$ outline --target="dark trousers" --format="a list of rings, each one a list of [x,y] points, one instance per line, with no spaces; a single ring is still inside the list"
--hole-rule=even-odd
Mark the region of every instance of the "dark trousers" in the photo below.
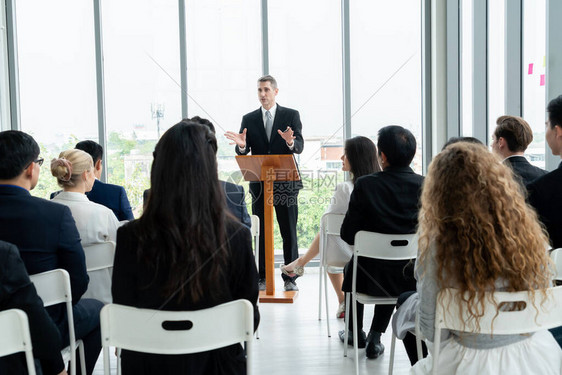
[[[298,258],[297,230],[296,228],[298,217],[298,189],[290,187],[291,183],[283,183],[275,186],[274,193],[273,202],[281,236],[283,240],[283,247],[284,263],[287,264]],[[260,279],[265,279],[265,247],[264,224],[264,204],[263,183],[252,182],[250,185],[250,191],[252,195],[252,213],[260,218],[260,234],[259,275]],[[294,279],[282,274],[283,280],[289,280]]]
[[[92,374],[99,355],[101,350],[100,312],[104,304],[98,300],[92,299],[81,299],[78,303],[73,306],[73,313],[75,334],[76,340],[81,339],[84,345],[86,370],[88,375]],[[69,338],[68,324],[65,318],[64,321],[57,324],[62,338],[63,345],[68,346],[70,341]],[[77,361],[76,368],[77,372],[80,373],[80,362],[77,350],[76,357]]]
[[[395,305],[375,305],[374,311],[374,315],[371,324],[370,331],[374,331],[376,332],[383,333],[386,331],[394,310]],[[363,327],[364,305],[360,303],[357,303],[357,325],[358,331],[362,331]],[[353,325],[352,310],[354,306],[351,304],[349,307],[349,319],[346,315],[345,319],[348,323],[348,329],[353,330]]]

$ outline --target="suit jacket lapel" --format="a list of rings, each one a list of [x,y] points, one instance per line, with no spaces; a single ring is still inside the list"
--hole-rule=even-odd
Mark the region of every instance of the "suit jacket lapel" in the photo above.
[[[258,131],[262,140],[264,144],[268,144],[267,136],[265,130],[265,125],[263,121],[262,110],[261,112],[261,107],[255,112],[256,116],[255,121],[259,126],[260,129]]]
[[[286,129],[281,129],[282,124],[283,120],[283,108],[279,105],[277,103],[277,108],[273,122],[272,131],[271,137],[269,143],[271,144],[274,140],[275,137],[280,137],[277,131],[279,129],[282,131]]]

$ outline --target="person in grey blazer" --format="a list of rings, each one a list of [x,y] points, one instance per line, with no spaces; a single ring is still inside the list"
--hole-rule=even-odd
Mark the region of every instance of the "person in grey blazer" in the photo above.
[[[540,177],[546,174],[546,171],[530,164],[523,155],[528,146],[533,141],[533,134],[530,126],[523,118],[515,116],[500,116],[497,120],[497,125],[492,136],[492,150],[504,159],[504,163],[511,168],[519,182],[523,186]]]

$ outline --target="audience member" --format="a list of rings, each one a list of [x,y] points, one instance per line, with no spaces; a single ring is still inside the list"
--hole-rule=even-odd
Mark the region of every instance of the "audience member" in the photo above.
[[[37,293],[33,284],[30,280],[17,248],[13,245],[6,242],[0,241],[0,311],[12,309],[22,309],[26,314],[28,319],[34,358],[40,362],[41,369],[37,368],[37,372],[46,375],[58,374],[62,375],[66,374],[63,360],[61,355],[62,343],[59,331],[47,313]],[[22,353],[0,358],[0,374],[26,374],[26,366],[24,357]]]
[[[114,266],[112,292],[114,302],[135,307],[166,310],[196,310],[238,299],[248,299],[254,306],[256,327],[260,317],[256,305],[258,294],[258,275],[254,260],[249,229],[227,214],[224,196],[218,180],[216,155],[217,143],[215,136],[207,127],[190,121],[184,120],[167,130],[156,145],[151,173],[152,193],[142,217],[118,229],[117,247]],[[243,349],[239,344],[198,354],[170,356],[140,353],[122,350],[122,374],[246,374],[246,366]]]
[[[51,163],[51,174],[57,178],[57,182],[64,190],[52,199],[53,202],[64,204],[69,207],[76,224],[81,240],[82,247],[109,241],[116,241],[116,235],[119,224],[113,212],[106,207],[88,200],[85,193],[91,190],[95,180],[93,161],[89,154],[79,149],[74,149],[61,152],[58,159],[53,159]],[[97,299],[105,303],[111,303],[111,273],[108,268],[89,272],[90,281],[88,288],[83,297]]]
[[[442,150],[443,150],[450,145],[453,144],[460,142],[465,142],[479,144],[483,144],[480,140],[474,137],[462,136],[464,137],[453,137],[449,138],[449,139],[442,148]]]
[[[535,208],[539,216],[541,222],[544,224],[549,235],[552,248],[562,248],[562,202],[560,198],[560,193],[562,190],[562,161],[557,169],[539,178],[527,185],[529,203]],[[546,133],[545,137],[553,155],[562,156],[562,95],[550,101],[547,108],[548,116],[546,124]],[[562,348],[562,326],[551,331]]]
[[[226,200],[227,206],[231,214],[233,215],[245,225],[250,228],[251,226],[251,219],[248,213],[246,205],[244,187],[227,181],[219,180],[220,183],[226,195]],[[215,135],[215,126],[208,120],[195,115],[191,120],[187,119],[185,120],[195,122],[209,127],[209,128]],[[146,207],[150,194],[150,189],[146,189],[143,194],[143,207]]]
[[[519,185],[511,176],[511,172],[482,146],[464,143],[449,146],[436,156],[430,165],[427,177],[424,183],[419,216],[419,255],[416,265],[417,290],[419,294],[417,312],[422,335],[431,341],[434,336],[435,311],[438,293],[445,288],[454,288],[467,297],[470,319],[479,320],[477,311],[483,302],[484,293],[498,291],[527,291],[544,294],[551,282],[548,255],[544,248],[545,237],[534,212],[526,203]],[[531,374],[559,374],[562,363],[562,352],[549,332],[545,330],[529,335],[487,335],[446,331],[442,337],[438,374],[471,373],[508,374],[512,373]],[[431,373],[432,360],[430,356],[415,364],[411,373],[422,374]]]
[[[361,177],[355,183],[346,215],[341,230],[341,238],[353,246],[355,234],[362,230],[390,234],[407,234],[416,232],[419,198],[423,177],[414,173],[409,166],[416,151],[416,140],[410,131],[399,126],[386,126],[379,131],[377,143],[380,161],[383,171]],[[415,282],[410,261],[389,261],[364,258],[359,261],[357,278],[357,292],[378,296],[397,296],[406,291],[414,290]],[[353,333],[352,328],[351,316],[345,318],[350,330],[348,343],[352,344],[353,335],[357,334],[359,347],[366,347],[367,358],[378,358],[384,351],[384,347],[380,340],[381,334],[387,329],[394,307],[390,305],[376,305],[374,309],[375,313],[367,339],[363,330],[363,305],[357,303],[357,325],[359,332]],[[351,292],[352,270],[353,258],[346,266],[343,287],[344,292]],[[340,331],[340,339],[344,341],[344,331]]]
[[[360,136],[346,140],[343,154],[341,158],[343,171],[350,172],[352,180],[338,184],[335,191],[330,204],[323,213],[343,214],[347,212],[350,198],[355,181],[364,175],[372,174],[381,170],[378,160],[376,145],[368,138]],[[331,260],[330,265],[338,266],[337,261],[342,262],[339,266],[343,267],[348,262],[352,255],[352,251],[349,245],[338,236],[328,235],[325,250]],[[281,265],[281,271],[291,277],[304,275],[304,266],[311,260],[319,254],[320,234],[317,234],[306,254],[287,265]],[[345,297],[341,289],[344,276],[340,273],[328,273],[338,298],[339,306],[336,314],[337,318],[343,318],[345,313]]]
[[[103,305],[100,301],[80,298],[87,289],[89,279],[86,270],[84,254],[74,220],[68,207],[39,198],[31,196],[29,192],[36,186],[43,161],[39,156],[40,149],[34,139],[27,134],[19,131],[0,131],[0,208],[0,240],[12,243],[17,246],[28,273],[31,275],[59,268],[65,269],[70,275],[76,338],[84,342],[86,357],[86,369],[88,374],[92,373],[101,348],[101,341],[99,321],[99,313]],[[46,308],[60,331],[64,345],[68,345],[69,339],[66,313],[63,305],[57,305]]]
[[[85,140],[76,144],[75,148],[87,152],[92,157],[94,165],[94,172],[96,179],[90,192],[86,193],[89,200],[102,205],[112,210],[119,221],[129,220],[133,220],[134,218],[128,198],[125,189],[121,186],[105,183],[99,180],[102,172],[102,166],[103,150],[102,146],[91,140]]]
[[[533,134],[531,128],[527,122],[520,117],[514,116],[500,116],[497,120],[497,125],[493,134],[492,150],[504,159],[504,163],[510,167],[513,171],[515,176],[522,185],[526,185],[537,178],[543,176],[547,172],[539,168],[530,164],[524,156],[524,152],[533,139]]]

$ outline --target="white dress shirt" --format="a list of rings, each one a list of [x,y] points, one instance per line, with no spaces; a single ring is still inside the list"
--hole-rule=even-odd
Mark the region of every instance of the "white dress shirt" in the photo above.
[[[63,204],[69,207],[76,224],[81,239],[81,243],[84,248],[91,245],[108,241],[116,241],[117,230],[120,224],[112,211],[105,206],[89,201],[85,194],[74,192],[67,192],[63,191],[53,198],[52,201],[58,203]],[[104,269],[88,272],[90,279],[88,289],[82,297],[97,299],[105,303],[111,303],[111,269]],[[87,248],[86,253],[87,258]]]

